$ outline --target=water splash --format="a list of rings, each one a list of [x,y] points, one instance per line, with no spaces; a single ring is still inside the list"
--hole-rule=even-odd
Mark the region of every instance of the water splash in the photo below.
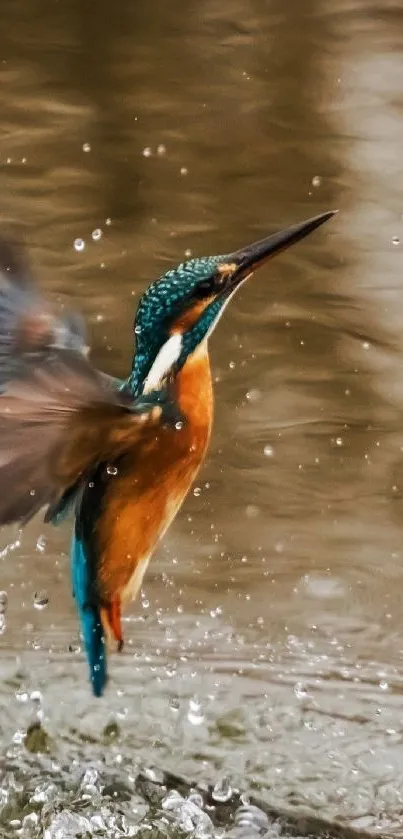
[[[221,803],[227,802],[231,799],[233,792],[230,781],[229,777],[224,777],[215,783],[212,793],[212,797],[214,801]]]
[[[195,726],[199,726],[203,723],[205,718],[201,703],[197,697],[194,697],[189,700],[189,706],[188,710],[187,717],[190,723]]]
[[[33,604],[35,609],[39,610],[43,610],[48,606],[49,602],[49,596],[46,590],[39,590],[41,591],[35,592]]]

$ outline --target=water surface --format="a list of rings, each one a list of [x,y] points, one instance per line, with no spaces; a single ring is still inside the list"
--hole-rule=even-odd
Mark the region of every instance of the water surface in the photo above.
[[[395,0],[252,0],[131,3],[18,0],[5,3],[0,31],[1,114],[0,127],[0,192],[3,226],[24,238],[42,287],[53,300],[85,312],[96,363],[111,373],[124,375],[131,361],[133,311],[146,284],[187,255],[218,253],[237,248],[281,226],[328,209],[340,208],[337,218],[256,275],[232,303],[211,342],[217,401],[215,428],[209,455],[193,493],[155,556],[140,600],[125,614],[126,651],[111,661],[111,685],[103,701],[90,696],[70,588],[68,561],[70,523],[52,531],[36,519],[15,546],[16,531],[3,529],[0,586],[9,595],[5,629],[1,637],[1,738],[4,835],[18,835],[22,819],[35,810],[43,814],[24,823],[22,836],[38,836],[45,825],[57,839],[48,783],[54,784],[57,807],[79,812],[83,785],[97,786],[105,775],[133,777],[138,767],[151,764],[213,784],[223,778],[282,806],[306,807],[326,818],[403,837],[402,495],[403,325],[402,264],[403,10]],[[22,740],[27,727],[39,714],[52,741],[50,758],[27,757]],[[94,818],[102,812],[93,789],[85,812]],[[102,731],[111,722],[119,727],[112,743]],[[34,608],[35,593],[50,598],[45,609]]]

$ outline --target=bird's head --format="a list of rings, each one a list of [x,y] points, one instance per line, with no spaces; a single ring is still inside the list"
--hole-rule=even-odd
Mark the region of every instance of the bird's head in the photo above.
[[[141,298],[135,318],[136,352],[129,384],[134,394],[145,393],[161,388],[168,377],[178,372],[189,358],[210,336],[227,304],[241,285],[253,274],[255,270],[273,256],[302,239],[335,214],[331,211],[292,226],[230,254],[197,258],[182,263],[150,285]]]

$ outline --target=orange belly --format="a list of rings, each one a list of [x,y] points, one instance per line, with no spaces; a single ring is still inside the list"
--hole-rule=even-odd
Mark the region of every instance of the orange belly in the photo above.
[[[136,596],[149,560],[157,543],[172,521],[184,500],[203,460],[208,444],[211,430],[213,402],[211,375],[207,351],[202,350],[188,361],[177,378],[177,397],[180,409],[186,418],[186,423],[180,430],[164,427],[159,430],[149,446],[135,451],[122,475],[116,476],[110,483],[105,500],[105,511],[99,526],[100,560],[98,582],[100,596],[104,603],[110,603],[118,596],[123,602]]]

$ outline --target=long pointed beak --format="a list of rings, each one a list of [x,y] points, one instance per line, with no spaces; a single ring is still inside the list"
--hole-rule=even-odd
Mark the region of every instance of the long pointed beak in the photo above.
[[[272,257],[304,238],[336,214],[338,210],[326,212],[291,226],[254,243],[227,256],[228,263],[233,263],[237,266],[231,275],[231,285],[235,285]]]

